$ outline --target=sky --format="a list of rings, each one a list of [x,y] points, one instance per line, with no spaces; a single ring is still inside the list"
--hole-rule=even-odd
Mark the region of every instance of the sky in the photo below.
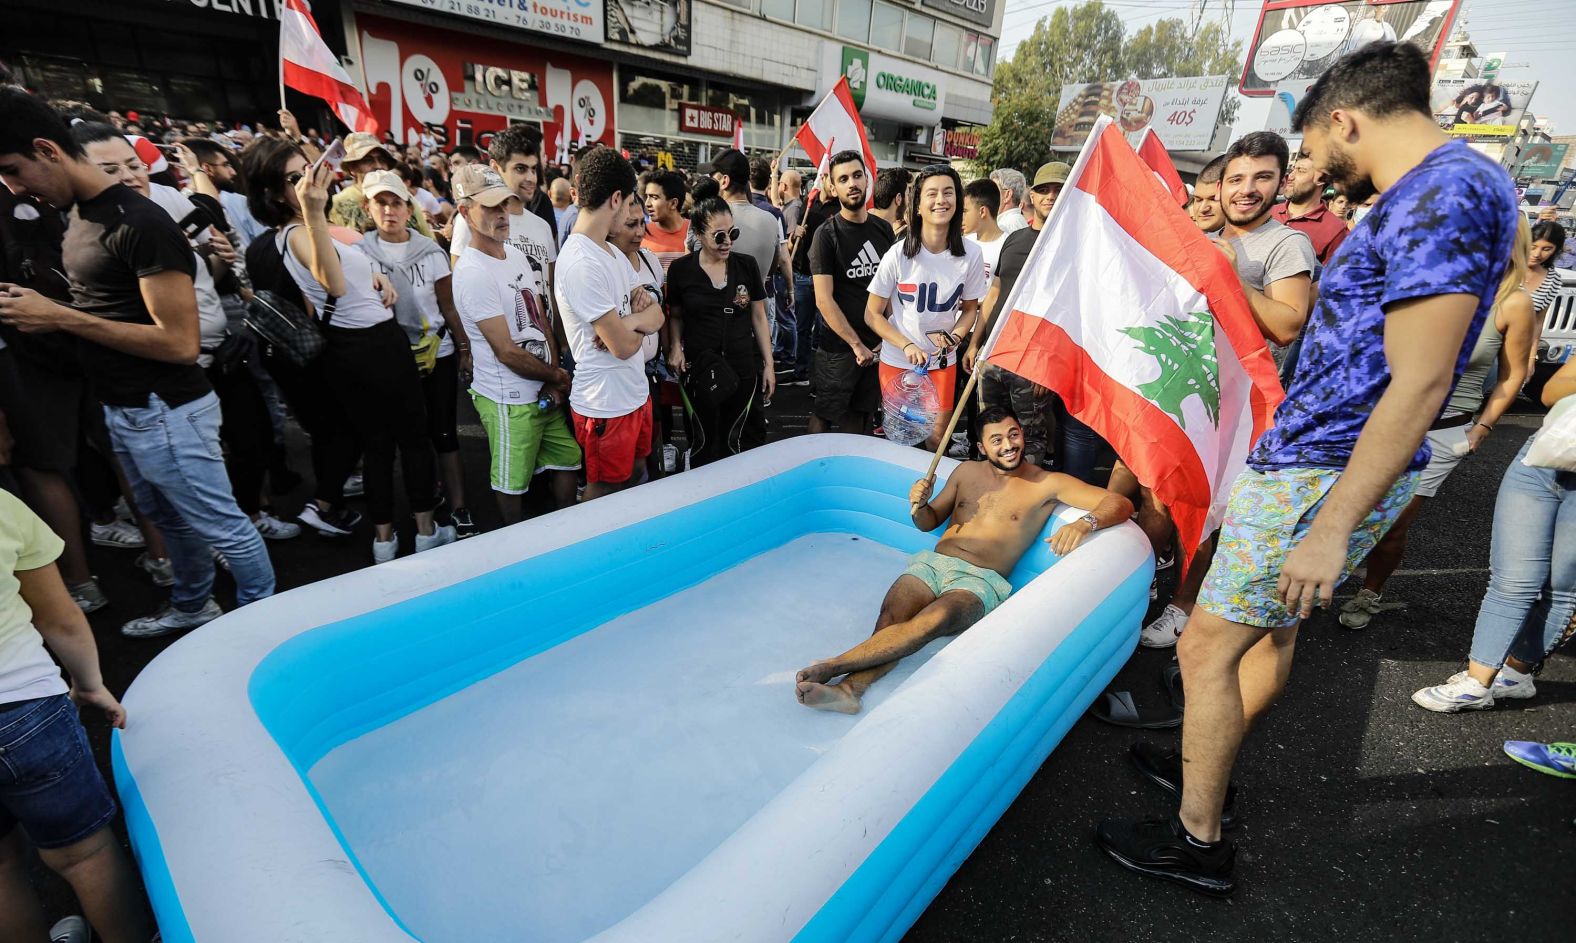
[[[1553,119],[1555,135],[1576,134],[1576,25],[1576,0],[1466,0],[1455,23],[1464,24],[1481,54],[1504,52],[1506,65],[1501,74],[1508,81],[1537,80],[1540,84],[1529,107],[1534,114]],[[999,59],[1009,59],[1015,46],[1032,32],[1035,22],[1060,6],[1075,6],[1078,0],[1007,0]],[[1188,0],[1104,0],[1123,20],[1129,35],[1157,20],[1168,17],[1187,19],[1193,3]],[[1246,51],[1263,4],[1254,0],[1236,0],[1231,23],[1232,38],[1242,40]],[[1208,0],[1206,17],[1219,19],[1224,4],[1219,0]]]

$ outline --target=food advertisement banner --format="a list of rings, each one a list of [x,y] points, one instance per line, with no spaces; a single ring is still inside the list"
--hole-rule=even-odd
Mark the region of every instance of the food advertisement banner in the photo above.
[[[1130,79],[1124,81],[1066,85],[1061,90],[1052,142],[1054,148],[1079,148],[1101,114],[1111,116],[1136,146],[1146,129],[1153,128],[1166,148],[1172,151],[1198,151],[1208,149],[1226,90],[1228,76],[1186,78]]]

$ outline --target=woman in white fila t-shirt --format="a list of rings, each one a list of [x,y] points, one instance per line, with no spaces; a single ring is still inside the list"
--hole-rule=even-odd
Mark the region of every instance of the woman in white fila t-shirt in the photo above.
[[[879,372],[882,389],[902,371],[926,364],[938,392],[942,413],[927,445],[935,449],[955,404],[958,349],[973,328],[988,282],[979,245],[963,238],[960,207],[962,188],[958,175],[950,166],[937,164],[923,169],[914,181],[905,237],[887,251],[870,283],[865,322],[882,337]]]

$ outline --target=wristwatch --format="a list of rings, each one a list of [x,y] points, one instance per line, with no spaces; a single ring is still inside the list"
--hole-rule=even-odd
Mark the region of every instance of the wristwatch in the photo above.
[[[1091,534],[1099,529],[1099,522],[1093,513],[1087,513],[1080,518],[1080,521],[1088,524]]]

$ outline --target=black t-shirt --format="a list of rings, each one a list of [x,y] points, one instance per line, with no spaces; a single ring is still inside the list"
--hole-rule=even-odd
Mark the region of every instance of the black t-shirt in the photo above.
[[[817,229],[810,253],[811,275],[832,275],[834,300],[844,316],[854,328],[863,343],[873,349],[880,344],[880,336],[866,324],[864,316],[868,298],[868,285],[876,272],[882,257],[895,241],[892,229],[886,221],[870,214],[864,223],[851,223],[838,214]],[[824,317],[819,317],[818,348],[831,352],[847,352],[850,346],[826,324]]]
[[[70,281],[74,308],[110,320],[141,324],[155,323],[141,296],[139,278],[173,270],[191,277],[195,275],[195,259],[189,243],[171,217],[161,207],[124,185],[114,185],[91,199],[78,202],[71,210],[62,248],[63,265]],[[199,398],[212,390],[203,371],[196,363],[175,364],[147,359],[88,342],[79,344],[80,360],[100,399],[109,406],[147,406],[149,394],[155,394],[172,407]]]
[[[666,298],[670,309],[678,312],[682,328],[682,341],[687,357],[692,358],[702,350],[719,352],[738,370],[753,373],[761,368],[759,348],[753,331],[752,302],[764,300],[766,295],[755,259],[740,252],[731,252],[728,259],[725,287],[718,288],[701,266],[699,253],[692,253],[675,260],[668,270]]]
[[[806,230],[796,244],[791,262],[793,270],[796,274],[808,277],[812,275],[809,263],[809,256],[815,233],[823,222],[838,212],[839,204],[835,201],[825,201],[818,199],[805,212],[800,222]]]
[[[995,307],[991,314],[990,322],[985,326],[983,335],[988,337],[995,324],[996,316],[1002,309],[1026,262],[1028,256],[1039,234],[1038,230],[1026,227],[1014,231],[1006,236],[995,268],[992,274],[994,279],[999,277],[1001,283]]]

